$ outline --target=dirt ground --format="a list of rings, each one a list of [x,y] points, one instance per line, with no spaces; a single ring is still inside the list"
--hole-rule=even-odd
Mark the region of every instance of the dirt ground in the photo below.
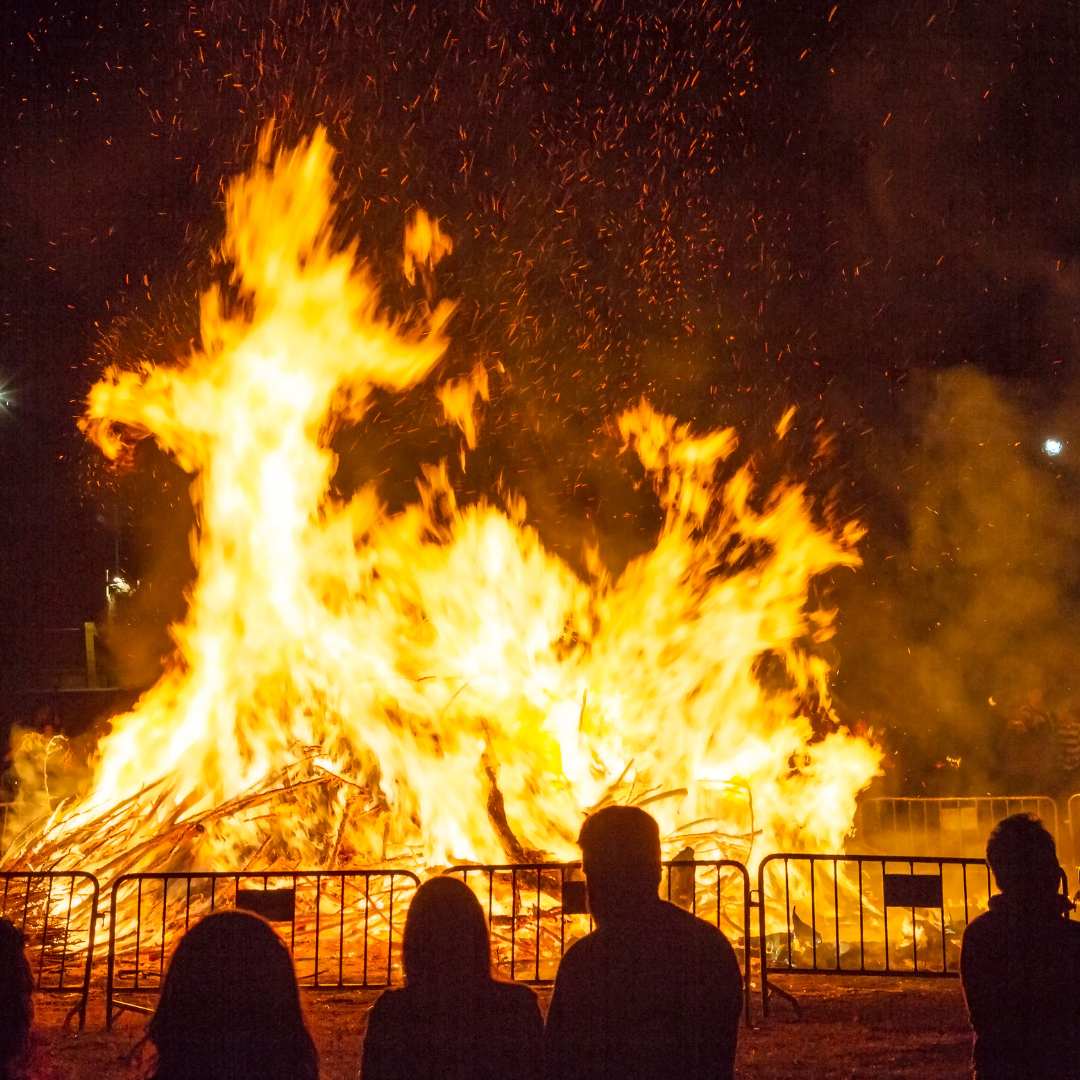
[[[813,979],[780,982],[795,993],[801,1007],[801,1017],[784,1001],[775,1001],[767,1021],[761,1017],[760,998],[755,996],[751,1026],[741,1031],[737,1075],[742,1080],[816,1080],[820,1078],[919,1078],[923,1080],[953,1080],[966,1076],[970,1042],[959,986],[951,980],[917,982],[897,979]],[[101,995],[92,997],[86,1030],[80,1037],[61,1030],[65,1007],[55,999],[41,999],[38,1003],[34,1080],[94,1080],[138,1078],[146,1072],[131,1056],[143,1034],[144,1018],[129,1013],[121,1017],[112,1033],[105,1033]],[[357,1080],[363,1027],[374,993],[309,995],[304,998],[309,1022],[320,1051],[322,1080]]]

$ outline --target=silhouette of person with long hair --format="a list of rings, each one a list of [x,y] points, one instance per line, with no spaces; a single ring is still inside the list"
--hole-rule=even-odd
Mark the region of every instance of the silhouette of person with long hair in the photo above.
[[[488,931],[483,911],[472,890],[459,879],[437,876],[419,887],[408,910],[403,936],[403,959],[407,986],[385,991],[373,1006],[364,1041],[361,1078],[367,1080],[539,1080],[542,1049],[542,1022],[535,996],[527,987],[497,981],[492,977]]]
[[[1018,813],[999,821],[988,838],[986,857],[1001,893],[990,898],[988,911],[971,922],[963,935],[960,964],[963,989],[974,1034],[973,1063],[976,1080],[1025,1080],[1029,1078],[1080,1078],[1080,924],[1068,920],[1069,901],[1060,893],[1061,875],[1053,838],[1036,816]]]
[[[185,934],[172,956],[155,1013],[150,1021],[147,1036],[158,1054],[150,1080],[318,1080],[317,1052],[304,1022],[293,964],[285,945],[267,922],[247,911],[229,910],[208,915]]]
[[[32,975],[24,950],[23,934],[7,918],[0,918],[0,1080],[14,1080],[25,1075],[24,1070],[28,1063],[30,1029],[32,1021]]]
[[[574,944],[565,954],[558,972],[545,1032],[545,1072],[548,1080],[728,1080],[733,1076],[742,982],[734,951],[724,935],[716,928],[657,896],[662,873],[659,833],[655,819],[637,807],[613,806],[598,811],[586,820],[579,835],[590,910],[597,928]]]

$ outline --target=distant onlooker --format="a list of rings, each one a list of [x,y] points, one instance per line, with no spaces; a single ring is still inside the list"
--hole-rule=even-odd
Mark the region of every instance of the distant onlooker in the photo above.
[[[158,1006],[149,1024],[148,1038],[158,1052],[151,1080],[316,1080],[318,1072],[317,1052],[303,1019],[293,963],[285,946],[267,922],[250,913],[231,910],[211,914],[191,928],[181,940],[170,961]]]
[[[482,908],[471,890],[460,879],[438,877],[421,884],[409,908],[402,939],[406,987],[383,992],[371,1012],[364,1042],[361,1077],[370,1080],[538,1080],[541,1070],[542,1022],[535,996],[530,989],[492,979],[488,931]]]
[[[32,1020],[32,980],[30,968],[24,952],[23,934],[8,920],[0,917],[0,1080],[14,1080],[25,1075],[28,1053],[30,1028]]]
[[[1002,819],[989,835],[986,857],[1001,893],[990,898],[989,911],[972,921],[964,933],[961,955],[961,979],[974,1034],[973,1063],[976,1080],[1013,1080],[1080,1077],[1080,924],[1067,920],[1068,902],[1060,892],[1061,877],[1053,837],[1033,815],[1019,814]]]
[[[548,1080],[728,1080],[733,1076],[742,982],[734,951],[724,935],[716,928],[657,896],[662,866],[657,822],[639,808],[621,806],[602,809],[585,821],[580,837],[590,910],[598,928],[568,949],[559,969],[545,1031],[545,1069]]]

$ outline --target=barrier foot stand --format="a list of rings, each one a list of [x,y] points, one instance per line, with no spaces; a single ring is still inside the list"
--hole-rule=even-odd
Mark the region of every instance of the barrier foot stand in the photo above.
[[[65,1033],[68,1032],[72,1019],[77,1016],[78,1018],[78,1024],[77,1035],[83,1032],[85,1025],[86,1002],[79,1002],[74,1005],[66,1014],[62,1024],[62,1029]]]
[[[133,1002],[126,1002],[113,999],[111,1005],[107,1004],[107,1030],[111,1030],[116,1018],[124,1011],[129,1011],[148,1016],[152,1016],[156,1009]]]
[[[768,988],[770,1000],[775,994],[791,1005],[795,1013],[797,1019],[801,1020],[802,1016],[801,1007],[796,997],[791,993],[783,989],[770,981]]]

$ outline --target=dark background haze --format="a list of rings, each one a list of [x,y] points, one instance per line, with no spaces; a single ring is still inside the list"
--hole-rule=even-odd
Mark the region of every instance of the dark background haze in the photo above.
[[[614,566],[649,541],[648,501],[616,458],[609,417],[641,396],[699,425],[734,424],[764,478],[788,474],[869,527],[864,568],[832,583],[840,610],[837,693],[842,717],[881,728],[917,762],[963,755],[976,775],[991,774],[1004,719],[1036,693],[1048,710],[1072,707],[1077,630],[1077,298],[1080,293],[1080,5],[1073,3],[640,3],[576,0],[396,3],[17,4],[0,23],[0,379],[12,404],[0,407],[0,621],[9,626],[68,626],[98,615],[118,535],[123,570],[143,583],[129,612],[132,678],[151,676],[189,573],[187,478],[146,444],[132,474],[105,469],[74,427],[82,399],[105,360],[170,359],[196,334],[196,302],[220,228],[221,182],[245,166],[257,130],[272,115],[287,139],[325,123],[341,154],[342,230],[359,238],[395,304],[402,221],[418,205],[439,216],[457,246],[439,274],[444,294],[460,300],[443,375],[466,371],[480,358],[494,374],[481,443],[462,485],[467,494],[490,489],[499,475],[524,495],[549,544],[571,560],[596,535]],[[342,490],[378,475],[391,501],[409,496],[417,462],[454,452],[428,384],[337,436]],[[794,433],[776,449],[771,428],[789,403],[799,406]],[[1066,442],[1059,459],[1040,452],[1047,435]]]

